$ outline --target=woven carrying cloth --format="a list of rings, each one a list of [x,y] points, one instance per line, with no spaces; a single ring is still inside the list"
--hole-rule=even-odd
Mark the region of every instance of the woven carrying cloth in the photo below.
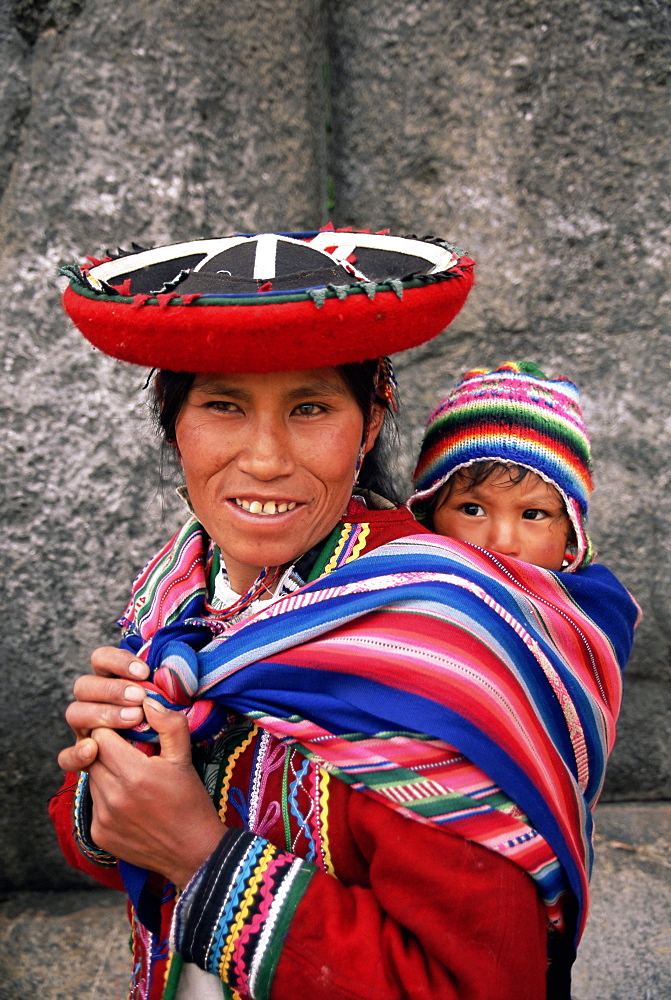
[[[194,741],[211,736],[222,723],[221,706],[246,715],[356,788],[419,822],[435,824],[497,852],[523,867],[537,882],[551,922],[560,929],[567,891],[579,901],[578,933],[583,926],[592,856],[590,810],[600,793],[621,697],[621,670],[629,654],[638,608],[608,569],[595,565],[576,575],[556,574],[514,560],[506,561],[471,545],[429,535],[413,536],[380,546],[286,597],[214,639],[201,616],[206,588],[207,537],[196,520],[190,522],[139,576],[127,613],[124,644],[147,660],[154,673],[150,691],[169,707],[186,706]],[[130,735],[145,740],[155,735],[146,729]]]
[[[435,336],[450,323],[464,303],[473,282],[473,261],[461,250],[441,240],[390,236],[385,233],[328,230],[319,232],[245,235],[195,241],[128,253],[60,269],[71,280],[63,299],[65,309],[86,338],[102,351],[123,361],[176,371],[215,372],[265,372],[331,366],[370,359],[413,347]]]

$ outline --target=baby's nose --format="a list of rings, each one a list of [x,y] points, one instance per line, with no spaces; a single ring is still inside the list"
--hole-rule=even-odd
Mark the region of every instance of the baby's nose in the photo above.
[[[507,555],[515,557],[519,551],[519,533],[514,525],[506,519],[493,519],[489,532],[488,547],[502,555]]]

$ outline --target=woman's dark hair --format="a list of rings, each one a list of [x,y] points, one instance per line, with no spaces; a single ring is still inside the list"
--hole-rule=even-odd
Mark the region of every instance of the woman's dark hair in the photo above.
[[[359,487],[374,492],[398,505],[404,499],[395,482],[394,472],[399,449],[398,427],[393,413],[388,402],[377,394],[376,380],[378,369],[378,359],[338,366],[336,369],[350,389],[363,415],[365,424],[369,419],[373,403],[381,405],[385,411],[383,424],[374,445],[364,458],[357,480]]]
[[[397,504],[401,504],[402,496],[395,484],[393,470],[398,449],[398,429],[392,412],[387,401],[376,395],[376,377],[379,363],[375,360],[342,365],[335,367],[350,390],[364,417],[364,421],[368,421],[373,403],[378,402],[385,410],[383,426],[373,447],[364,458],[357,481],[360,488],[370,490]],[[176,422],[195,378],[194,373],[158,370],[153,379],[154,399],[153,408],[155,420],[167,444],[174,446],[176,442]]]
[[[153,403],[153,414],[158,429],[162,432],[164,440],[168,445],[176,446],[176,421],[189,393],[195,377],[194,373],[159,370],[154,374],[153,383],[154,398]]]

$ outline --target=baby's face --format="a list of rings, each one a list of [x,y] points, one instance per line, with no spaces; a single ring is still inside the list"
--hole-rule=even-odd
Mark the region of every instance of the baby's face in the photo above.
[[[530,471],[518,484],[513,482],[507,469],[503,468],[478,486],[472,486],[466,476],[459,472],[453,474],[454,483],[450,492],[447,483],[439,493],[433,514],[433,529],[436,533],[472,543],[501,555],[510,556],[543,568],[557,571],[561,569],[571,528],[570,521],[562,498],[558,490]]]

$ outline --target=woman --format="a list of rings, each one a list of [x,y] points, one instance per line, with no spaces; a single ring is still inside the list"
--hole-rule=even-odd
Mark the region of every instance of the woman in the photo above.
[[[379,356],[427,340],[452,319],[470,288],[472,261],[443,243],[330,232],[205,241],[126,256],[73,272],[65,306],[89,339],[118,358],[162,367],[154,382],[166,440],[178,450],[193,516],[138,577],[125,615],[122,648],[97,650],[66,714],[78,740],[58,758],[70,775],[51,809],[66,857],[105,883],[129,890],[134,941],[133,997],[489,998],[567,996],[575,929],[582,926],[589,855],[589,810],[599,793],[619,699],[619,670],[628,656],[636,610],[627,594],[603,567],[593,567],[589,581],[559,585],[557,575],[506,559],[495,564],[473,547],[424,534],[407,512],[378,498],[379,440],[394,390],[390,366]],[[552,975],[546,984],[547,942],[553,951]]]

